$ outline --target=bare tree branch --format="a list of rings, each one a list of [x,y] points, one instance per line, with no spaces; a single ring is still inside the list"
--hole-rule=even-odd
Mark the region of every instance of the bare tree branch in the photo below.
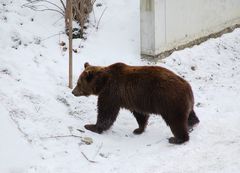
[[[54,6],[60,10],[64,13],[65,9],[64,11],[62,8],[55,4],[47,0],[43,0],[41,1],[46,2]]]
[[[53,9],[36,9],[33,7],[27,7],[35,11],[51,11],[56,12],[64,16],[64,13],[61,12],[57,10]]]
[[[29,2],[23,5],[23,6],[27,5],[28,6],[30,4],[35,4],[41,2],[45,2],[54,6],[60,10],[64,12],[64,10],[60,7],[54,3],[51,2],[47,0],[36,0]],[[62,1],[63,0],[61,0],[61,1]],[[63,7],[64,7],[64,6],[63,5]]]
[[[72,7],[73,13],[72,11],[73,19],[79,24],[80,28],[79,34],[81,38],[83,35],[85,27],[85,23],[86,23],[90,13],[93,11],[94,18],[94,22],[95,22],[94,26],[98,29],[101,20],[106,10],[106,8],[105,8],[100,17],[98,21],[96,19],[95,13],[93,10],[93,4],[97,1],[95,0],[72,0],[72,4],[73,8]],[[69,14],[68,8],[69,4],[69,0],[63,1],[65,0],[59,0],[59,3],[55,3],[50,0],[29,0],[29,1],[21,6],[29,8],[35,11],[42,11],[40,12],[47,11],[51,11],[56,12],[60,14],[65,17],[65,27],[66,31],[68,31],[68,27],[69,23],[68,24]]]
[[[32,1],[24,4],[21,6],[29,8],[35,11],[52,11],[57,12],[64,16],[65,14],[65,9],[63,9],[57,5],[47,0],[34,0],[36,1]],[[36,4],[41,2],[44,2],[50,4],[58,9],[54,9],[53,7],[53,9],[48,7],[48,6],[41,4],[42,5],[38,5]],[[44,9],[39,9],[37,8],[42,8],[40,7],[44,7]]]
[[[64,12],[66,10],[66,6],[63,1],[64,0],[60,0],[61,3],[64,9]]]

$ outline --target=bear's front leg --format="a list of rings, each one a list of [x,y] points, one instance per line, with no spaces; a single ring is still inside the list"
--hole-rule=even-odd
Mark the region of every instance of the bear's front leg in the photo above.
[[[135,134],[139,134],[143,133],[147,125],[149,117],[149,115],[147,114],[140,113],[133,111],[133,114],[136,119],[139,126],[140,127],[136,129],[132,132]]]
[[[117,104],[116,100],[111,96],[107,96],[103,94],[99,96],[98,101],[98,110],[97,121],[95,125],[94,124],[90,124],[86,125],[85,126],[86,129],[91,131],[97,133],[101,134],[102,132],[107,130],[112,126],[116,119],[120,108],[119,104]]]

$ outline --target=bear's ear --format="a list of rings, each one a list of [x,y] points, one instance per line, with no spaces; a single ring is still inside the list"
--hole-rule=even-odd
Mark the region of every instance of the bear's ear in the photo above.
[[[86,68],[91,65],[87,62],[85,62],[84,67],[85,68]]]

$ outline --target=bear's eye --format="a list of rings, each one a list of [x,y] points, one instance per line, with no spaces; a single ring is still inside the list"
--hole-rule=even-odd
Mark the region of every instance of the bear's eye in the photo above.
[[[81,85],[80,81],[79,83],[78,81],[77,86],[80,87]]]
[[[85,79],[86,79],[87,82],[90,82],[93,78],[94,76],[92,72],[88,72]]]

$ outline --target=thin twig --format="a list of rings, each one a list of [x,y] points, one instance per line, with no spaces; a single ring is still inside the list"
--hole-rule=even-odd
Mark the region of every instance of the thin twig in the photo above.
[[[45,0],[35,0],[37,1],[33,1],[28,3],[23,4],[22,7],[26,7],[31,9],[35,11],[54,11],[59,13],[64,16],[65,10],[62,9],[62,8],[55,4],[49,1]],[[32,5],[40,2],[43,2],[48,3],[56,7],[58,9],[53,9],[49,8],[45,5],[41,4],[42,5]],[[36,9],[40,7],[44,7],[44,9]]]
[[[40,137],[40,139],[51,139],[64,138],[73,138],[71,137],[75,138],[79,138],[82,139],[82,137],[81,136],[70,134],[72,135],[62,135],[52,136],[44,137]]]
[[[80,129],[78,129],[76,130],[82,133],[85,133],[85,131]]]
[[[61,3],[64,9],[65,12],[66,10],[66,6],[63,1],[64,0],[60,0]]]
[[[28,134],[23,131],[20,126],[18,121],[16,119],[15,120],[11,114],[10,113],[10,117],[15,124],[16,124],[17,128],[18,129],[20,133],[22,133],[25,139],[30,143],[32,143],[32,141],[29,137]]]
[[[47,9],[49,8],[43,9],[36,9],[36,7],[30,6],[23,6],[29,8],[35,11],[53,11],[58,13],[64,16],[64,13],[58,10],[54,9]]]
[[[60,34],[64,34],[66,32],[59,32],[58,34],[54,34],[47,37],[43,39],[41,39],[41,42],[53,37],[60,35]]]
[[[64,16],[62,16],[54,22],[53,25],[57,24],[60,20],[62,20]]]
[[[103,11],[98,21],[96,28],[98,30],[101,19],[102,18],[104,14],[107,9],[107,6]]]
[[[60,11],[64,12],[64,10],[60,7],[54,3],[51,2],[47,0],[34,0],[36,1],[32,1],[28,3],[23,4],[23,6],[29,6],[29,4],[35,4],[40,2],[44,2],[52,5],[59,9]]]
[[[50,4],[56,7],[64,13],[65,10],[64,10],[60,7],[57,5],[47,0],[42,0],[42,1]]]
[[[59,9],[60,11],[64,12],[64,10],[62,8],[55,4],[47,0],[37,0],[32,2],[31,3],[31,4],[35,3],[44,2],[52,5]]]
[[[103,143],[101,143],[101,144],[98,148],[93,158],[94,160],[96,156],[97,156],[101,149],[103,145]]]
[[[94,25],[96,25],[96,17],[94,8],[93,9],[94,22]]]
[[[88,159],[88,158],[82,151],[81,153],[84,157],[85,159],[91,163],[96,163],[98,162]]]

